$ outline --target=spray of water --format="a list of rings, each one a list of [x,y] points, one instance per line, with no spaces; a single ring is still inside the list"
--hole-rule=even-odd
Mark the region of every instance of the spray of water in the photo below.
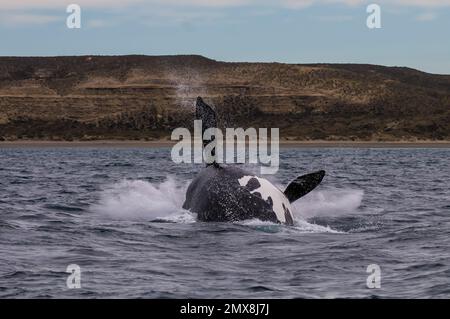
[[[195,70],[190,68],[189,72],[183,73],[179,73],[172,70],[166,73],[166,78],[170,80],[174,84],[175,88],[175,97],[177,106],[188,109],[193,107],[193,102],[197,96],[203,96],[208,94],[207,87],[204,82],[206,80]]]
[[[358,211],[358,209],[361,205],[364,194],[363,190],[349,189],[341,189],[336,188],[330,189],[314,191],[302,198],[301,198],[294,203],[293,207],[297,216],[303,219],[319,216],[339,216],[352,214]]]
[[[90,208],[94,212],[115,219],[156,221],[154,220],[184,223],[191,223],[196,221],[196,215],[181,208],[185,198],[185,193],[189,182],[183,183],[170,176],[168,179],[160,183],[154,183],[138,180],[125,180],[108,187],[101,192],[99,201]],[[303,232],[334,232],[331,228],[308,223],[305,219],[315,216],[334,216],[354,213],[360,205],[363,197],[363,192],[359,190],[343,189],[329,189],[321,191],[314,192],[297,201],[294,205],[295,228]],[[249,220],[238,223],[250,227],[273,229],[274,226],[279,227],[283,226],[258,220]]]
[[[170,177],[162,183],[151,183],[146,181],[136,180],[125,180],[104,189],[101,193],[98,203],[92,206],[91,210],[102,215],[117,219],[146,220],[150,221],[155,220],[180,221],[190,222],[195,220],[194,216],[181,208],[183,203],[186,189],[188,184],[182,184],[177,182],[174,178]]]

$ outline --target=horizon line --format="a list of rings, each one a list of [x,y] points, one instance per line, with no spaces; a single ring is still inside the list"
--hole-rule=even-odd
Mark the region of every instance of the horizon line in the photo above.
[[[64,55],[0,55],[0,59],[7,58],[61,58],[94,57],[151,57],[158,58],[181,57],[196,57],[203,58],[218,63],[222,63],[263,64],[274,64],[297,65],[309,66],[318,65],[349,65],[372,66],[391,68],[406,69],[412,70],[427,74],[439,76],[450,76],[450,74],[444,73],[432,73],[421,69],[408,66],[376,64],[375,63],[337,62],[315,62],[311,63],[291,62],[269,61],[244,61],[218,60],[199,54],[160,54],[156,55],[135,53],[129,54],[86,54]]]

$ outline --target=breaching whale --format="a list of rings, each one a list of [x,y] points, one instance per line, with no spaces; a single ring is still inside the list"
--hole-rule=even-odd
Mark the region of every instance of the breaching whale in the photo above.
[[[250,219],[256,219],[289,225],[294,225],[293,211],[290,204],[310,192],[320,184],[325,174],[323,170],[298,177],[289,184],[283,192],[266,179],[246,171],[235,165],[227,165],[214,162],[201,170],[188,187],[183,208],[197,214],[197,218],[201,221],[224,222],[232,222]],[[196,106],[196,118],[202,120],[202,131],[217,127],[216,115],[213,109],[198,96]],[[204,146],[208,143],[204,141]]]

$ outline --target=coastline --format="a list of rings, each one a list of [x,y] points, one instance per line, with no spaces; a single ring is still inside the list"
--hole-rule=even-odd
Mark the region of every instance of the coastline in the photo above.
[[[19,141],[0,141],[0,148],[40,148],[44,147],[53,148],[81,147],[110,148],[146,148],[171,147],[177,143],[177,141],[164,140],[148,141],[144,141],[124,140],[126,141],[110,140],[82,141],[48,141],[26,140]],[[450,141],[388,141],[384,142],[376,141],[325,141],[320,140],[316,141],[280,141],[280,148],[367,148],[450,148]]]

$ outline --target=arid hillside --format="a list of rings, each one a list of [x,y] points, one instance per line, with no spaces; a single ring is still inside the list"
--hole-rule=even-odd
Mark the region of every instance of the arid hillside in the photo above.
[[[39,140],[148,139],[169,138],[172,128],[192,126],[195,97],[200,95],[217,109],[223,127],[280,127],[281,138],[291,140],[373,140],[377,141],[418,140],[450,140],[450,76],[428,74],[412,69],[368,65],[320,64],[312,65],[265,63],[224,63],[197,56],[81,56],[75,57],[0,57],[0,140],[34,139]]]

